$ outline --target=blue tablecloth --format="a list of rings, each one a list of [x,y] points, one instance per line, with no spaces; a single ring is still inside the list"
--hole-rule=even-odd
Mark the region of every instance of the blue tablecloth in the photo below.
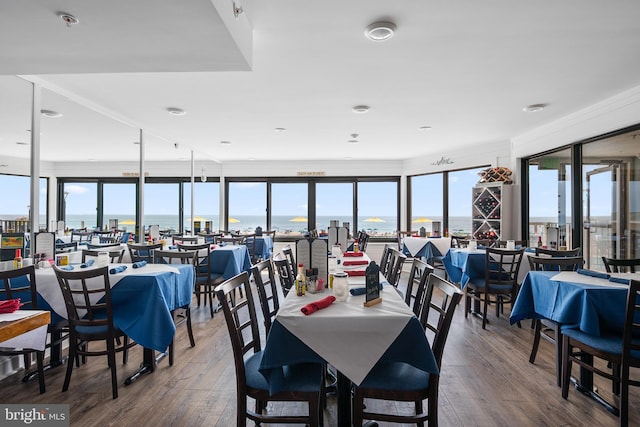
[[[428,261],[432,259],[437,256],[438,257],[442,257],[442,253],[433,243],[428,240],[425,240],[425,244],[417,253],[413,254],[409,251],[405,244],[403,244],[402,253],[410,257],[419,258],[423,258]]]
[[[256,253],[264,260],[271,258],[273,249],[273,239],[269,236],[256,237]]]
[[[144,347],[164,352],[172,340],[176,330],[171,311],[190,304],[193,292],[194,282],[194,268],[190,265],[171,265],[180,270],[180,275],[171,272],[153,273],[144,273],[144,269],[138,269],[139,273],[122,278],[112,289],[112,296],[114,323],[130,337]]]
[[[469,250],[451,249],[445,254],[442,260],[444,266],[450,281],[460,284],[463,289],[471,278],[484,278],[485,274],[485,252],[482,250],[471,252]]]
[[[627,293],[627,289],[622,286],[604,286],[552,280],[558,272],[534,271],[528,273],[523,282],[511,313],[510,320],[511,324],[527,318],[546,318],[561,324],[565,327],[576,327],[588,334],[597,335],[604,331],[622,332],[624,321]]]
[[[268,381],[271,394],[277,392],[281,389],[283,378],[282,366],[300,363],[312,362],[319,363],[325,361],[316,353],[278,322],[276,317],[269,334],[259,370]],[[417,368],[430,373],[438,374],[439,370],[424,331],[417,318],[413,317],[380,359],[379,363],[390,362],[406,362]],[[358,346],[358,338],[354,337],[353,346]],[[355,359],[353,363],[359,363]]]
[[[212,273],[219,274],[226,280],[231,278],[245,271],[250,271],[252,265],[248,249],[243,245],[229,245],[225,246],[219,246],[212,250],[211,253],[210,258]]]

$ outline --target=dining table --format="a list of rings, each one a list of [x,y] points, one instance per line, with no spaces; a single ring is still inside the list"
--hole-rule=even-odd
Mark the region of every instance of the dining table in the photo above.
[[[243,272],[249,272],[252,266],[250,255],[248,249],[245,245],[213,245],[210,255],[211,272],[220,276],[226,280],[231,278]]]
[[[419,369],[437,375],[439,371],[430,345],[420,323],[397,290],[382,278],[381,302],[368,307],[364,305],[366,295],[356,293],[365,286],[365,276],[357,274],[348,277],[349,288],[357,295],[350,294],[346,301],[335,301],[329,306],[306,316],[301,310],[305,305],[331,295],[331,289],[326,289],[321,292],[299,296],[292,292],[287,295],[277,314],[267,339],[259,369],[269,384],[270,392],[277,392],[282,385],[283,368],[288,365],[300,363],[329,363],[337,370],[338,418],[337,425],[351,425],[350,384],[360,384],[375,365],[379,363],[406,362]],[[367,265],[344,266],[347,271],[364,271]],[[355,261],[358,257],[345,257],[345,260]]]
[[[561,330],[567,328],[576,328],[586,333],[598,336],[605,332],[622,334],[628,290],[628,279],[640,279],[640,273],[617,273],[609,274],[594,272],[590,270],[573,271],[530,271],[523,281],[510,315],[510,323],[513,324],[524,319],[548,319],[561,325]],[[587,369],[580,369],[579,380],[574,380],[576,386],[583,394],[588,395],[606,406],[608,406],[593,389],[593,373]],[[585,354],[581,359],[586,363],[593,363],[591,356]]]
[[[20,349],[32,349],[40,351],[44,351],[46,347],[47,333],[47,328],[50,321],[50,312],[46,310],[28,310],[17,310],[11,313],[0,313],[0,347]]]
[[[265,235],[260,236],[256,236],[255,249],[256,252],[262,260],[270,259],[272,255],[274,244],[272,237]]]
[[[402,241],[402,252],[406,255],[415,258],[423,258],[427,260],[427,263],[435,257],[442,257],[450,248],[451,242],[451,238],[436,237],[406,236]]]
[[[133,268],[133,264],[121,263],[123,264],[109,264],[110,269],[126,267],[123,271],[109,274],[113,309],[114,323],[128,336],[143,347],[143,360],[140,368],[124,382],[127,386],[143,374],[154,371],[157,363],[166,353],[167,349],[173,338],[176,330],[172,312],[191,303],[195,280],[194,267],[190,265],[147,264],[139,268]],[[36,279],[39,307],[51,310],[52,318],[68,318],[63,296],[56,278],[54,268],[38,268],[36,272]],[[79,264],[72,264],[74,269],[81,269]],[[60,348],[52,350],[52,354],[61,352]],[[158,357],[154,356],[156,351],[161,353]]]

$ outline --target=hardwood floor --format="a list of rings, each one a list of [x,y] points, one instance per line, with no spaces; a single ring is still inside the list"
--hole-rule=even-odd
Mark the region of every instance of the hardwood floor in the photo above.
[[[47,393],[39,395],[37,381],[21,383],[23,371],[0,381],[0,402],[5,403],[66,403],[70,405],[72,426],[231,426],[235,424],[235,375],[229,339],[222,314],[210,319],[208,308],[201,307],[192,310],[196,347],[190,348],[185,327],[178,328],[176,339],[176,358],[174,366],[170,367],[166,359],[160,362],[156,372],[143,377],[130,386],[124,386],[124,381],[142,359],[142,350],[138,347],[131,350],[127,366],[118,361],[119,398],[112,401],[109,374],[105,358],[91,358],[86,365],[74,369],[68,393],[61,392],[65,368],[59,367],[46,373]],[[480,318],[470,317],[465,320],[462,305],[457,309],[444,354],[440,385],[439,420],[441,426],[550,426],[583,425],[616,426],[620,421],[594,402],[571,388],[568,400],[563,400],[555,381],[553,348],[549,343],[542,341],[535,365],[529,364],[528,359],[533,336],[528,321],[523,322],[521,329],[508,324],[508,315],[497,319],[491,312],[486,330],[482,330]],[[630,401],[630,425],[640,425],[640,390],[632,387]],[[336,426],[335,397],[329,397],[324,426]],[[367,401],[367,405],[383,405],[386,411],[410,410],[410,406]],[[604,396],[611,398],[611,384],[596,378],[596,383]],[[372,259],[378,260],[382,247],[370,242],[368,250]],[[295,410],[289,405],[273,404],[272,411]],[[408,268],[404,269],[403,278],[408,277]]]

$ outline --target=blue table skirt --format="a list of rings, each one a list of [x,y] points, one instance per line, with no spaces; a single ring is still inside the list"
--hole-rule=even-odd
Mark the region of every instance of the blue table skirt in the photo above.
[[[627,295],[627,289],[620,287],[611,287],[556,281],[550,279],[559,272],[536,272],[528,273],[522,285],[512,311],[510,319],[511,324],[527,318],[547,318],[568,327],[578,328],[588,334],[599,335],[603,332],[622,332],[623,327]]]
[[[245,271],[250,271],[252,265],[249,253],[247,247],[243,245],[229,245],[217,248],[211,252],[210,258],[212,273],[219,274],[226,280],[231,278]]]
[[[404,243],[402,249],[402,253],[410,257],[419,258],[423,258],[428,261],[436,257],[442,257],[442,254],[438,248],[431,242],[427,240],[425,244],[417,253],[412,255]]]
[[[272,395],[282,389],[283,378],[283,366],[301,363],[320,363],[324,362],[323,358],[316,353],[279,323],[276,319],[270,331],[267,341],[259,370],[263,375],[269,384],[269,391]],[[413,317],[377,363],[405,362],[426,372],[438,375],[439,371],[430,345],[424,331],[417,318]],[[357,345],[357,339],[354,339],[353,345]],[[353,363],[358,363],[355,359]]]
[[[273,239],[269,236],[265,236],[261,237],[256,237],[256,253],[260,255],[260,257],[264,260],[271,258],[273,249]]]
[[[470,279],[479,278],[484,278],[485,274],[485,252],[474,252],[455,250],[449,250],[442,259],[443,264],[450,280],[455,283],[460,283],[463,289]]]

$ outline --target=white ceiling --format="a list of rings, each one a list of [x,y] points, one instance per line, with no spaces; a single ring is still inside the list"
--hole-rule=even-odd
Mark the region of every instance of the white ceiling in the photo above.
[[[504,141],[624,91],[640,85],[640,2],[636,0],[541,0],[533,2],[498,0],[445,2],[432,0],[239,0],[245,12],[234,19],[232,0],[92,0],[8,0],[0,2],[0,154],[28,158],[29,147],[15,143],[30,141],[31,80],[43,86],[42,108],[62,112],[61,119],[41,118],[41,159],[50,161],[137,160],[139,129],[145,129],[148,160],[187,160],[193,149],[198,160],[230,161],[254,158],[259,160],[328,159],[403,159],[430,154],[439,155],[469,146]],[[391,20],[397,25],[396,36],[385,42],[371,42],[363,36],[364,27],[377,20]],[[56,14],[63,11],[79,18],[79,24],[68,28]],[[536,113],[523,113],[524,105],[547,103],[547,109]],[[354,114],[351,107],[362,104],[372,107],[367,114]],[[167,107],[180,107],[188,113],[183,116],[170,116]],[[358,144],[347,143],[355,132]]]

